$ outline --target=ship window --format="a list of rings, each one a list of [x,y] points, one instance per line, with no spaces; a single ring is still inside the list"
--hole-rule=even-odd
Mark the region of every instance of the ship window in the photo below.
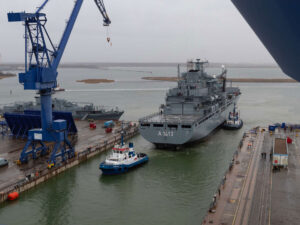
[[[110,161],[114,161],[117,162],[119,160],[117,159],[110,159]]]
[[[150,124],[141,124],[141,126],[150,127]]]
[[[191,128],[191,125],[182,125],[182,128]]]
[[[168,127],[171,128],[176,128],[177,130],[178,126],[178,125],[169,124]]]
[[[163,127],[163,124],[153,124],[154,127]]]

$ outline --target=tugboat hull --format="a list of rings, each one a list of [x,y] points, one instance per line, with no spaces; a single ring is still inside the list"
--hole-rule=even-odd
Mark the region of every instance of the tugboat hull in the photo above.
[[[134,162],[130,164],[123,164],[117,165],[107,164],[104,162],[101,163],[99,167],[103,174],[108,175],[120,174],[128,172],[129,170],[137,167],[147,162],[148,162],[149,159],[147,155],[142,153],[139,153],[140,157]]]
[[[228,130],[237,130],[241,128],[242,128],[243,124],[243,122],[241,119],[241,123],[237,125],[233,124],[229,124],[225,123],[223,126],[223,129]]]

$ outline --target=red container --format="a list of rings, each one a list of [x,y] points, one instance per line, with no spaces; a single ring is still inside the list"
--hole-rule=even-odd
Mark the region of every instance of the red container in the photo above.
[[[96,129],[96,124],[94,123],[90,123],[89,127],[90,125],[90,129]]]
[[[287,137],[287,143],[290,144],[292,143],[292,139],[289,137]]]
[[[111,133],[112,132],[112,128],[106,128],[105,131],[107,133]]]

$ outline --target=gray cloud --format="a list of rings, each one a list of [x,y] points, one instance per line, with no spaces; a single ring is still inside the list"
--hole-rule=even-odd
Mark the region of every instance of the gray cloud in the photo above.
[[[95,5],[93,0],[85,0],[64,55],[63,62],[183,62],[188,59],[197,57],[206,58],[213,62],[256,63],[274,63],[273,59],[229,0],[109,0],[105,0],[106,7],[112,22],[110,29],[110,35],[112,42],[112,47],[106,43],[106,29],[102,25],[102,18]],[[20,23],[8,23],[6,13],[10,11],[26,11],[31,12],[43,1],[39,0],[1,0],[0,7],[0,53],[2,57],[1,62],[23,62],[24,50],[23,28]],[[73,0],[51,0],[44,10],[48,16],[47,28],[55,43],[58,43],[73,4]]]

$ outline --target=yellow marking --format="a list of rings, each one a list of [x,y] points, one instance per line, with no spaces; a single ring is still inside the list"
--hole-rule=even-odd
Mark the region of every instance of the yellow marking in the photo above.
[[[230,202],[231,203],[233,204],[237,201],[235,199],[231,199]]]

